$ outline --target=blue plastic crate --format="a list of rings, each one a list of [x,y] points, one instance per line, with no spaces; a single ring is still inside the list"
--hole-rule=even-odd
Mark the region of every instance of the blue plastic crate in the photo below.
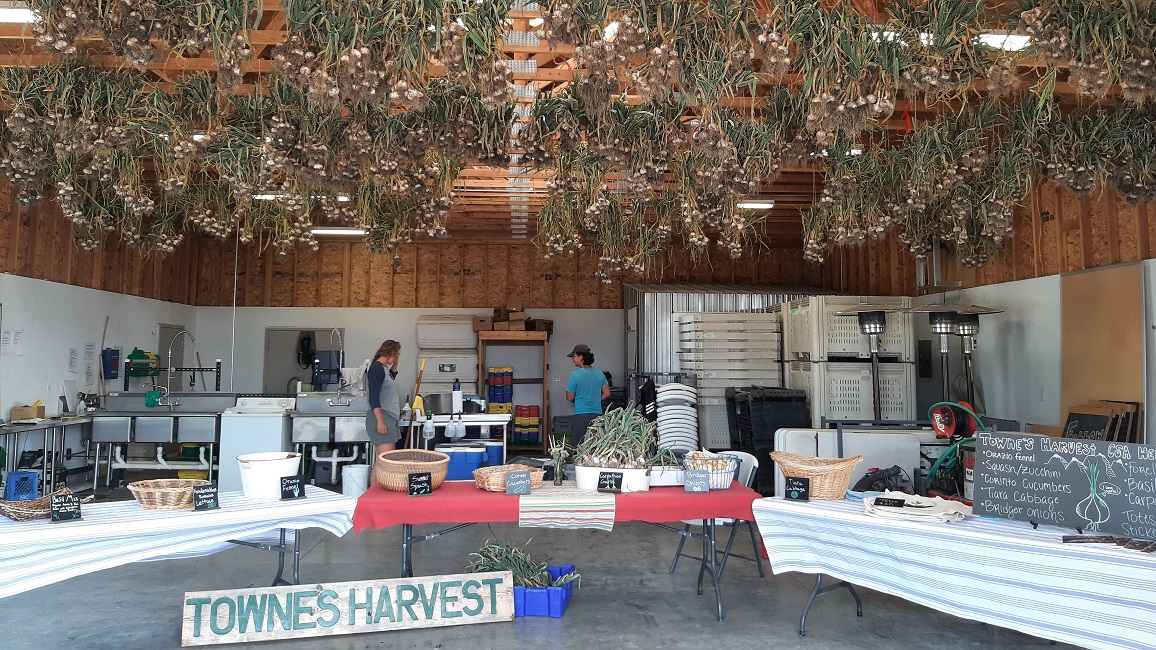
[[[561,587],[548,587],[530,588],[514,586],[515,617],[533,616],[558,618],[562,617],[571,599],[573,591],[573,581]],[[555,580],[574,571],[574,565],[563,565],[556,567],[547,567],[551,577]]]
[[[34,471],[10,471],[7,476],[7,481],[4,493],[4,501],[20,501],[33,500],[38,497],[39,485],[39,473]]]

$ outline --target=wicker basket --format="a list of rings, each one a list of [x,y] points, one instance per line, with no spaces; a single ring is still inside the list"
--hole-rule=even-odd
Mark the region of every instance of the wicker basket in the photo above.
[[[193,507],[193,487],[213,485],[209,480],[189,479],[177,479],[159,479],[139,481],[128,484],[128,488],[142,508],[156,510],[183,509]]]
[[[476,488],[492,492],[504,492],[506,488],[506,476],[507,472],[524,471],[530,471],[530,489],[536,489],[542,486],[545,470],[519,464],[504,465],[485,467],[477,469],[473,472]]]
[[[0,501],[0,514],[13,520],[24,522],[40,519],[50,518],[52,496],[71,494],[71,490],[63,488],[52,493],[32,500],[16,501]],[[95,498],[90,495],[81,499],[81,503],[86,503]]]
[[[450,457],[446,454],[440,452],[412,449],[386,451],[380,454],[374,468],[374,480],[386,490],[398,492],[409,492],[409,474],[429,472],[431,476],[431,490],[436,490],[444,481],[448,472]]]
[[[779,451],[770,454],[773,461],[778,465],[784,476],[809,479],[809,497],[815,499],[844,499],[852,473],[857,464],[864,459],[861,455],[848,458],[820,458]]]

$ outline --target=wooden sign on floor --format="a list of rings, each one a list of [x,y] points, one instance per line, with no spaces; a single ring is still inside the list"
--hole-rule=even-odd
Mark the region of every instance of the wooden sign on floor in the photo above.
[[[352,582],[185,593],[183,609],[182,647],[283,639],[316,637],[417,628],[509,621],[514,619],[513,581],[511,572],[491,572]]]

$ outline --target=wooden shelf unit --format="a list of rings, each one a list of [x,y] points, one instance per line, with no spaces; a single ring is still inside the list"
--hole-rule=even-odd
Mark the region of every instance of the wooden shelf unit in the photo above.
[[[540,442],[535,445],[516,445],[507,440],[507,448],[512,450],[530,451],[546,455],[549,417],[549,394],[547,380],[549,369],[548,342],[548,333],[541,331],[478,331],[479,381],[481,395],[488,396],[488,366],[487,354],[490,347],[524,346],[541,348],[543,363],[540,378],[515,378],[513,384],[518,385],[537,384],[541,386],[541,405],[539,418]]]

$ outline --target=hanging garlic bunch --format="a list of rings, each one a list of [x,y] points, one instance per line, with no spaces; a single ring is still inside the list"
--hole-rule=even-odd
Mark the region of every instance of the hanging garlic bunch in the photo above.
[[[664,41],[652,49],[641,65],[630,68],[627,74],[628,78],[633,85],[638,95],[644,99],[670,91],[677,84],[681,81],[683,69],[680,55],[676,43],[669,41]]]
[[[31,28],[36,37],[38,46],[44,50],[68,55],[77,54],[76,42],[82,35],[98,33],[102,27],[97,5],[83,0],[67,0],[59,4],[45,0],[33,0],[29,5],[42,19],[32,23]]]
[[[781,78],[788,73],[792,64],[791,51],[791,43],[785,32],[778,27],[773,16],[768,16],[762,24],[760,31],[756,38],[755,57],[761,64],[761,71],[776,78]]]
[[[995,59],[986,71],[988,93],[992,96],[998,98],[1006,97],[1018,90],[1022,83],[1018,73],[1015,60],[1010,57],[1002,56]]]

